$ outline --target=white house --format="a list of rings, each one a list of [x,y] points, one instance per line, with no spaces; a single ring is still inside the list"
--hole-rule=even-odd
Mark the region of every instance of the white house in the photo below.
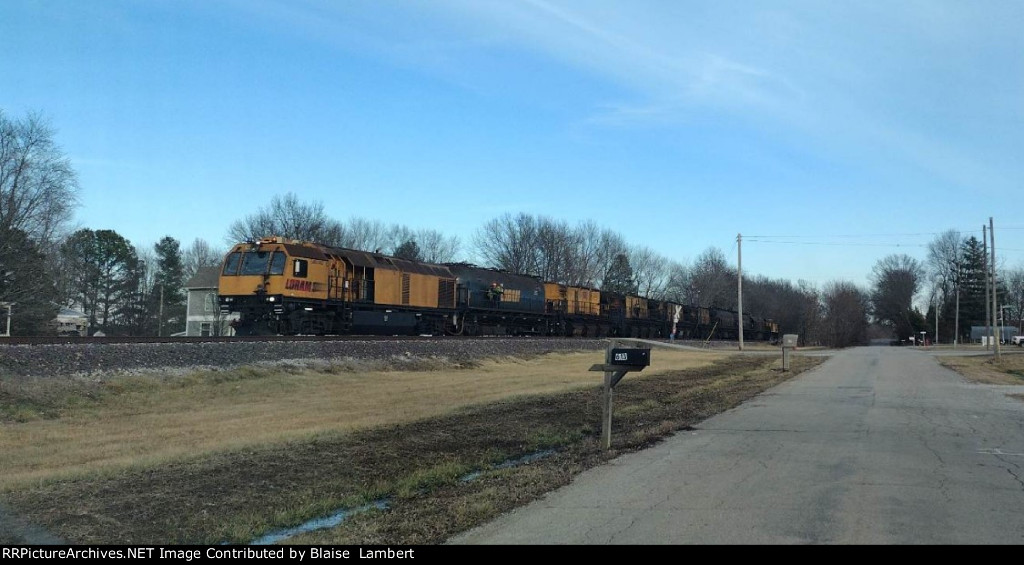
[[[196,273],[185,285],[187,293],[186,336],[227,336],[234,335],[234,330],[229,323],[237,318],[237,314],[226,316],[221,314],[218,297],[218,291],[219,267],[202,267]]]

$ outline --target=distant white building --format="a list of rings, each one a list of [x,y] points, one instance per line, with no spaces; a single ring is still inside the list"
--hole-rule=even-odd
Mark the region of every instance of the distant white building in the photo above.
[[[205,267],[199,269],[195,275],[184,285],[187,292],[186,327],[185,336],[227,336],[234,335],[234,330],[229,323],[238,318],[237,314],[226,316],[221,314],[218,297],[218,281],[220,271],[219,267]]]
[[[89,325],[88,317],[80,311],[64,307],[61,307],[56,318],[51,322],[51,326],[57,336],[87,336]]]

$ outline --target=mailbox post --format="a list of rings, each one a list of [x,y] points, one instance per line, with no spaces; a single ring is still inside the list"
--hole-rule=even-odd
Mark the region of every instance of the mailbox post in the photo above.
[[[618,348],[613,340],[607,349],[605,363],[593,365],[589,370],[594,371],[604,372],[604,386],[602,428],[602,445],[604,449],[609,449],[611,445],[611,432],[613,401],[613,390],[616,384],[630,371],[641,371],[650,364],[650,349],[630,348]]]
[[[783,359],[782,370],[787,372],[789,369],[789,360],[790,350],[797,348],[798,338],[798,334],[784,334],[782,342]]]

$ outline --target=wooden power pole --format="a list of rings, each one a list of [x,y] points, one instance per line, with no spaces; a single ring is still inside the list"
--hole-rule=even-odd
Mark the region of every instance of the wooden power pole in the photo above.
[[[738,234],[737,238],[738,254],[738,335],[738,345],[741,352],[744,348],[743,306],[742,293],[742,235]]]

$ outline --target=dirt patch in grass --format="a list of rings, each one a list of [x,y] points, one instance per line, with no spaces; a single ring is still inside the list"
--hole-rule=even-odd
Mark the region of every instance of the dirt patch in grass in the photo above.
[[[66,479],[21,483],[1,496],[2,501],[26,520],[72,542],[122,544],[247,542],[269,531],[388,497],[389,509],[358,514],[332,530],[304,534],[289,540],[298,543],[408,544],[440,542],[567,483],[577,473],[625,451],[641,448],[731,407],[822,361],[797,356],[789,373],[778,371],[779,362],[757,357],[734,356],[698,367],[642,378],[629,377],[617,387],[613,451],[599,450],[600,390],[594,386],[543,394],[520,395],[416,420],[349,431],[326,431],[268,445],[259,445],[173,460],[156,466],[123,468]],[[517,467],[500,469],[498,463],[542,449],[556,449],[555,455]],[[480,472],[476,480],[464,480],[469,472]]]
[[[1005,385],[1024,385],[1024,355],[1014,353],[1002,355],[999,361],[990,356],[946,357],[940,358],[940,362],[945,366],[957,372],[970,381],[986,384]]]

